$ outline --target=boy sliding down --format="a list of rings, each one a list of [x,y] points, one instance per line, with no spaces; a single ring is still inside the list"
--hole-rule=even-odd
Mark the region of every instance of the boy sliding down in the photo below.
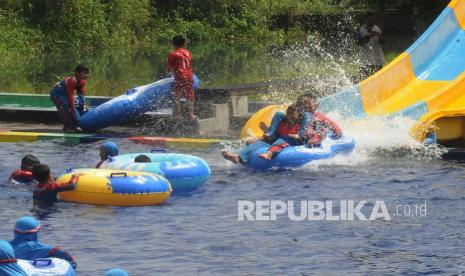
[[[297,108],[303,110],[304,115],[300,129],[297,135],[292,135],[294,140],[288,141],[284,141],[278,144],[276,142],[264,153],[259,155],[260,158],[270,160],[285,148],[291,145],[306,144],[311,147],[319,146],[326,136],[329,129],[335,138],[341,137],[342,131],[337,124],[322,113],[316,111],[318,107],[318,102],[312,95],[306,94],[299,97],[296,104]],[[278,112],[274,116],[271,123],[270,130],[263,137],[273,137],[278,130],[285,117],[282,112]]]
[[[272,143],[266,152],[262,154],[258,154],[258,156],[264,159],[270,160],[276,155],[280,152],[286,147],[290,145],[298,145],[300,141],[299,132],[301,127],[302,113],[297,109],[296,105],[291,105],[286,109],[286,114],[278,124],[277,128],[276,133],[267,132],[263,136],[264,140],[268,140]]]
[[[228,150],[223,150],[222,154],[224,158],[234,163],[238,163],[247,164],[253,154],[255,154],[258,149],[273,146],[273,152],[279,152],[282,145],[284,144],[288,145],[288,143],[294,145],[297,143],[296,139],[298,135],[297,134],[300,128],[301,114],[294,105],[288,107],[285,115],[281,112],[280,121],[276,123],[276,130],[273,132],[269,132],[263,136],[263,140],[250,140],[246,141],[246,146],[241,149],[238,153]]]

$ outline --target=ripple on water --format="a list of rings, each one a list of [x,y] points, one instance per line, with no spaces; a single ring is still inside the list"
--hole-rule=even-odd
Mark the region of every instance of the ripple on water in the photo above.
[[[174,196],[164,205],[128,208],[59,203],[52,209],[32,208],[31,191],[26,187],[9,185],[6,181],[10,172],[18,167],[20,158],[28,152],[37,155],[41,161],[50,165],[55,175],[59,175],[68,167],[93,167],[98,159],[98,144],[73,145],[47,141],[34,143],[0,143],[0,153],[3,160],[0,172],[0,205],[3,219],[0,234],[2,239],[11,239],[13,222],[22,215],[32,215],[41,219],[45,226],[41,233],[41,241],[52,244],[59,244],[73,254],[78,261],[80,275],[97,275],[112,267],[122,267],[136,275],[158,274],[261,275],[286,274],[299,275],[355,273],[360,274],[451,274],[463,270],[465,251],[463,226],[465,222],[463,182],[464,166],[410,155],[394,155],[387,158],[365,151],[366,158],[342,157],[338,160],[320,162],[292,171],[262,173],[251,171],[218,159],[220,155],[216,150],[198,150],[194,152],[212,165],[212,177],[206,185],[194,193]],[[427,203],[427,215],[423,217],[392,217],[392,221],[308,221],[294,222],[283,216],[274,221],[237,221],[237,200],[282,200],[384,200],[391,214],[399,204],[412,204]],[[149,151],[151,147],[118,140],[122,152]]]

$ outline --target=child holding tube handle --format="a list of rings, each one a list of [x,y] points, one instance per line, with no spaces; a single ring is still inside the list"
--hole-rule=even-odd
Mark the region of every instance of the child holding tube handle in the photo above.
[[[32,169],[32,173],[35,179],[38,183],[33,186],[33,200],[35,205],[42,205],[49,206],[53,204],[58,201],[57,195],[59,192],[68,191],[75,189],[77,182],[79,178],[79,175],[73,175],[68,184],[63,186],[58,185],[53,179],[50,173],[50,169],[47,165],[43,164],[37,164]]]

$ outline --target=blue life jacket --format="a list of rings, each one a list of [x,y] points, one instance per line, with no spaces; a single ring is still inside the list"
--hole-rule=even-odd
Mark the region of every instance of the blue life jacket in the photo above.
[[[1,240],[0,241],[0,275],[19,276],[27,276],[26,272],[17,264],[13,248],[12,247],[8,242]]]
[[[16,222],[14,232],[14,239],[10,243],[14,250],[16,257],[20,259],[30,260],[34,260],[38,258],[57,257],[68,261],[75,269],[76,265],[74,260],[67,252],[53,247],[49,245],[38,242],[38,232],[41,228],[40,222],[34,218],[29,216],[21,218]]]

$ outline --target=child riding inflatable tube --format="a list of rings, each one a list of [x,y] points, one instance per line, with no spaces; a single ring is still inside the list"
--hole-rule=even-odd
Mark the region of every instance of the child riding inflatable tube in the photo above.
[[[300,167],[314,160],[329,159],[341,154],[348,154],[352,152],[355,146],[354,138],[343,136],[335,140],[333,137],[328,137],[322,142],[321,146],[315,147],[310,147],[306,145],[298,146],[290,146],[285,148],[276,156],[270,160],[266,160],[259,157],[258,155],[267,151],[268,147],[264,147],[257,150],[246,164],[247,167],[257,170],[282,169]]]

